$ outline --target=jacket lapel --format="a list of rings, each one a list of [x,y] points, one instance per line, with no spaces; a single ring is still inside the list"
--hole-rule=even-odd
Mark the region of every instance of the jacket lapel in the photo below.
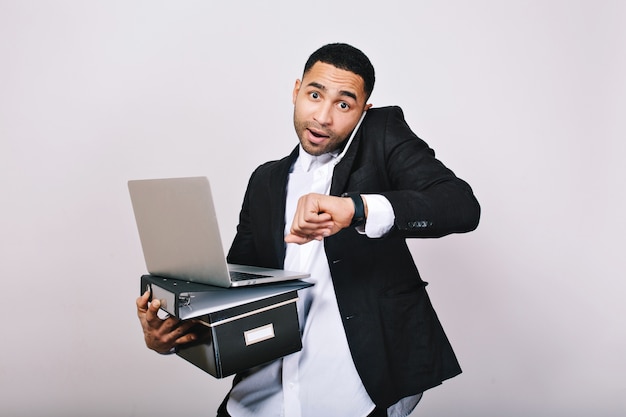
[[[271,240],[277,259],[279,265],[283,266],[285,257],[286,247],[284,240],[285,217],[287,184],[289,171],[293,163],[298,156],[299,147],[296,147],[287,158],[284,158],[275,165],[272,170],[269,177],[269,196],[278,196],[278,198],[269,200],[270,208],[270,214],[269,218],[272,234]]]

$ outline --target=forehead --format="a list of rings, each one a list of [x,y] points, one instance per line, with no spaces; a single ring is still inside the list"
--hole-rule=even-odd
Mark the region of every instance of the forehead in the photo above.
[[[344,70],[323,62],[317,62],[303,76],[302,84],[304,87],[311,86],[320,86],[329,93],[340,94],[344,92],[349,92],[353,94],[357,97],[357,101],[365,100],[364,83],[362,77],[350,71]]]

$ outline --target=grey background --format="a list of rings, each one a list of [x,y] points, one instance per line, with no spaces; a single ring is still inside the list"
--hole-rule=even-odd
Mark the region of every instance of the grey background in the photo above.
[[[624,253],[626,63],[625,1],[320,1],[314,2],[106,1],[0,1],[0,269],[3,334],[0,346],[0,414],[15,416],[132,416],[213,415],[231,380],[216,380],[175,357],[162,357],[145,349],[134,305],[145,268],[126,187],[127,179],[207,174],[212,180],[224,243],[230,245],[248,175],[259,163],[286,155],[297,142],[292,127],[291,89],[309,53],[326,42],[349,41],[371,56],[379,77],[371,101],[375,106],[401,104],[412,127],[457,174],[471,183],[483,207],[482,223],[475,233],[410,243],[438,312],[465,372],[426,394],[413,416],[623,416],[626,412],[624,372],[626,368]]]

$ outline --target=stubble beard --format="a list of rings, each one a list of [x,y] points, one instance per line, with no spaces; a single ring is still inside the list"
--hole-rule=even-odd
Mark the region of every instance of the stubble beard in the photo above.
[[[298,136],[302,148],[309,154],[313,156],[319,156],[334,151],[343,147],[347,138],[343,138],[342,140],[338,140],[337,136],[332,132],[322,128],[315,126],[316,130],[323,130],[329,137],[324,144],[317,145],[309,142],[306,138],[308,131],[308,127],[312,125],[307,122],[298,121],[294,113],[294,127]]]

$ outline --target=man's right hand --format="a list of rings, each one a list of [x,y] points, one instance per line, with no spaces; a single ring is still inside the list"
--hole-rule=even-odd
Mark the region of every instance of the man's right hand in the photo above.
[[[299,197],[290,232],[285,238],[286,243],[304,244],[314,240],[321,240],[340,231],[342,229],[350,226],[355,210],[353,201],[349,198],[338,197],[314,193],[310,193]]]
[[[189,333],[190,328],[196,324],[193,320],[182,321],[178,319],[171,317],[164,319],[159,318],[157,314],[160,307],[159,299],[149,302],[150,293],[147,291],[141,296],[136,299],[137,313],[139,319],[144,333],[145,342],[147,347],[159,353],[168,353],[175,347],[179,345],[191,342],[197,339],[197,335],[193,333]]]

